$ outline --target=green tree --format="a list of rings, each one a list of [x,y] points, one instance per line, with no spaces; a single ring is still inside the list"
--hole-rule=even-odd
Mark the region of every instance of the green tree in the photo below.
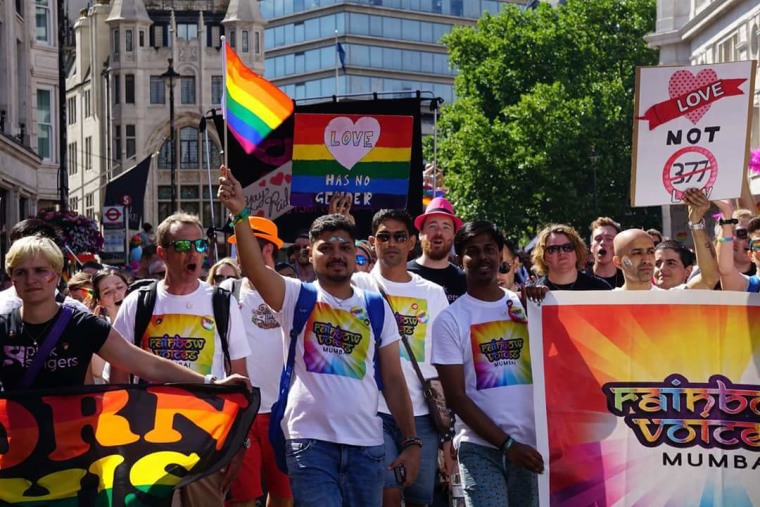
[[[524,12],[516,6],[506,6],[498,16],[485,15],[474,27],[459,27],[444,38],[453,65],[458,69],[455,85],[458,100],[443,108],[439,125],[438,162],[444,169],[451,199],[461,217],[488,219],[507,229],[511,236],[527,238],[548,222],[572,223],[584,237],[589,223],[598,215],[609,215],[629,226],[654,226],[659,224],[660,208],[631,208],[629,199],[635,66],[657,64],[657,53],[647,48],[642,36],[655,29],[655,0],[569,0],[566,6],[554,8],[546,4]]]

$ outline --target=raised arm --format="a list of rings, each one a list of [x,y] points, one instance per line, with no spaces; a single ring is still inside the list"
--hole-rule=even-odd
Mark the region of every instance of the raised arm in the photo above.
[[[691,231],[696,259],[700,272],[686,284],[691,289],[699,289],[712,290],[720,279],[716,255],[703,221],[705,215],[709,209],[710,203],[706,196],[698,189],[692,188],[685,191],[684,200],[688,206],[689,220],[691,224],[702,223],[702,228],[691,228]]]
[[[734,224],[725,224],[720,227],[720,234],[717,239],[717,252],[718,266],[722,290],[745,291],[747,286],[747,277],[738,271],[734,263]],[[723,220],[728,220],[732,219],[733,209],[731,202],[727,200],[714,201],[721,212]]]
[[[253,235],[246,213],[247,205],[241,184],[234,177],[231,171],[222,165],[218,196],[225,206],[234,217],[244,217],[236,222],[234,226],[237,241],[238,259],[243,272],[259,292],[265,302],[275,311],[281,311],[285,295],[285,282],[280,274],[266,266],[257,240]]]

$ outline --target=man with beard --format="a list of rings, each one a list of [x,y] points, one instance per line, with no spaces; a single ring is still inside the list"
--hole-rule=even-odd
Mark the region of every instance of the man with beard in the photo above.
[[[332,214],[320,217],[312,223],[309,233],[311,262],[317,279],[313,286],[316,291],[316,301],[307,319],[308,324],[291,338],[295,311],[306,311],[297,303],[304,288],[300,280],[285,277],[266,266],[259,246],[253,235],[247,216],[246,202],[241,185],[226,167],[221,167],[219,197],[232,215],[242,270],[272,311],[282,330],[281,335],[292,354],[292,377],[281,425],[285,438],[285,457],[295,503],[300,506],[350,505],[375,506],[381,505],[386,472],[382,420],[377,413],[380,391],[375,373],[377,368],[384,386],[382,394],[402,436],[401,452],[390,462],[390,469],[399,469],[399,483],[405,487],[414,483],[419,465],[421,441],[416,435],[412,406],[400,360],[398,327],[387,301],[381,300],[384,315],[381,327],[369,320],[369,301],[363,290],[350,284],[355,268],[355,225],[342,214]],[[376,335],[373,328],[381,329]]]
[[[227,346],[231,366],[226,370],[224,348],[216,324],[212,300],[214,288],[198,279],[208,247],[204,231],[197,216],[178,212],[166,218],[157,228],[157,254],[166,264],[166,275],[155,286],[155,303],[151,319],[141,336],[135,341],[138,301],[145,289],[132,292],[124,300],[112,325],[127,341],[138,344],[144,349],[181,364],[206,377],[206,384],[235,372],[247,377],[246,358],[250,352],[238,303],[230,296],[227,336]],[[185,507],[223,505],[226,491],[238,470],[244,453],[240,452],[226,469],[191,483],[175,492],[175,504]],[[128,383],[130,375],[114,367],[111,372],[111,383]]]
[[[614,238],[621,230],[620,225],[612,219],[608,217],[600,217],[590,224],[591,234],[591,249],[594,263],[592,268],[585,270],[586,274],[600,278],[604,280],[613,288],[622,286],[625,280],[622,273],[614,264],[612,260],[615,253],[613,247]]]
[[[423,254],[417,259],[408,262],[407,267],[409,271],[443,287],[450,304],[467,291],[467,287],[464,272],[449,260],[455,234],[463,223],[455,214],[452,206],[445,198],[439,197],[433,199],[428,205],[424,214],[417,217],[414,222],[414,226],[418,229]]]
[[[504,240],[490,222],[477,221],[465,224],[455,236],[456,255],[466,274],[467,292],[441,313],[433,323],[434,346],[432,360],[437,369],[445,390],[447,402],[457,415],[455,445],[458,449],[459,463],[467,505],[487,506],[496,505],[538,506],[537,474],[544,471],[543,457],[535,448],[536,444],[532,379],[530,374],[531,366],[526,315],[517,295],[499,287],[497,276]]]
[[[294,254],[294,260],[293,265],[295,269],[297,278],[302,281],[307,282],[313,282],[316,278],[313,268],[310,261],[309,252],[309,235],[307,230],[298,234],[292,247]]]
[[[615,290],[663,290],[652,283],[652,278],[655,267],[655,249],[653,240],[647,232],[641,229],[630,229],[617,234],[614,241],[615,254],[613,258],[614,265],[623,271],[625,279],[623,286],[615,288]]]

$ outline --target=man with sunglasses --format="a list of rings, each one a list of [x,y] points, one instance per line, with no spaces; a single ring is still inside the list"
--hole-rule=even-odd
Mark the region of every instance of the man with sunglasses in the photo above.
[[[432,322],[449,305],[443,288],[408,271],[406,261],[415,244],[412,219],[406,210],[383,209],[377,212],[372,219],[372,234],[368,241],[376,251],[378,260],[370,274],[356,272],[351,279],[359,287],[380,291],[384,294],[397,320],[399,332],[403,334],[425,379],[436,378],[436,370],[430,363],[432,344]],[[397,482],[393,469],[386,470],[383,497],[383,507],[401,506],[402,500],[406,506],[428,505],[433,503],[438,458],[439,434],[430,417],[421,382],[416,373],[405,345],[400,345],[400,352],[402,368],[412,402],[417,435],[422,441],[419,472],[416,482],[405,488]],[[392,416],[385,400],[381,395],[378,410],[383,422],[385,453],[385,464],[388,468],[401,449],[402,439],[401,431]]]
[[[369,273],[374,266],[374,259],[372,255],[370,242],[366,240],[355,240],[356,252],[356,271],[359,272]]]
[[[246,358],[250,352],[238,303],[231,297],[228,316],[227,345],[231,368],[226,372],[223,346],[216,325],[212,300],[215,288],[198,279],[209,246],[203,229],[197,216],[179,212],[166,218],[157,228],[157,254],[167,267],[165,277],[157,283],[153,316],[142,337],[137,340],[143,348],[155,354],[175,361],[205,376],[208,384],[235,372],[247,377]],[[183,507],[222,505],[226,492],[240,465],[243,453],[239,453],[230,465],[222,471],[194,482],[175,492],[175,505],[179,504]],[[124,299],[113,326],[126,340],[136,344],[135,335],[138,301],[142,291],[134,291]],[[114,368],[110,379],[115,383],[129,383],[129,375]]]

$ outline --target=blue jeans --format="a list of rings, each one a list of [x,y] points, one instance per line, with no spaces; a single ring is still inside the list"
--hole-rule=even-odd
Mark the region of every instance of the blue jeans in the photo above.
[[[506,506],[519,507],[529,507],[538,506],[538,487],[536,474],[525,469],[514,465],[507,460],[500,450],[467,442],[461,442],[458,452],[459,465],[465,496],[466,507],[502,507]]]
[[[311,439],[295,439],[287,441],[286,458],[295,504],[301,507],[350,507],[355,506],[380,507],[382,503],[382,495],[384,479],[384,463],[385,451],[383,445],[365,447],[346,445]]]
[[[438,461],[439,434],[429,415],[414,417],[417,436],[421,439],[423,444],[420,454],[419,473],[414,483],[403,490],[403,498],[412,504],[432,504]],[[378,413],[383,422],[385,450],[385,489],[402,487],[397,483],[393,470],[387,470],[388,466],[397,458],[401,451],[400,445],[403,438],[394,418],[390,414]]]

